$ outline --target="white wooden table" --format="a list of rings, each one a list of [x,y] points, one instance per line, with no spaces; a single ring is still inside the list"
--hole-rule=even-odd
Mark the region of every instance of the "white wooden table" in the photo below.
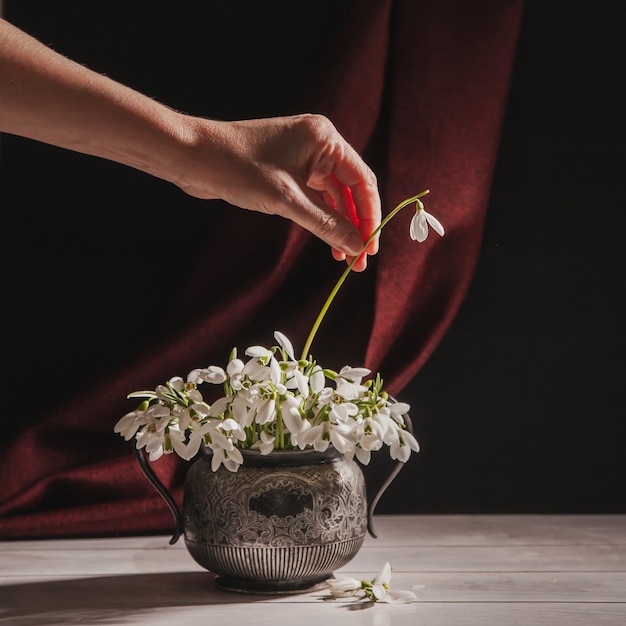
[[[407,605],[358,605],[330,600],[326,592],[277,597],[242,595],[216,590],[213,575],[199,568],[188,554],[182,541],[169,547],[167,537],[0,542],[0,623],[13,626],[58,625],[220,625],[224,626],[293,624],[299,626],[499,625],[626,625],[626,516],[376,516],[379,539],[368,539],[360,552],[338,575],[371,578],[386,560],[394,567],[392,587],[414,590],[419,602]]]

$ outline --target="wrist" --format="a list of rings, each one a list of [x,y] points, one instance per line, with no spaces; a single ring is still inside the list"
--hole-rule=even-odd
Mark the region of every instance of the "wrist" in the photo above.
[[[169,170],[173,175],[169,180],[188,194],[203,199],[226,199],[228,184],[228,168],[226,164],[231,163],[236,156],[233,141],[231,123],[181,114],[177,114],[177,161]]]

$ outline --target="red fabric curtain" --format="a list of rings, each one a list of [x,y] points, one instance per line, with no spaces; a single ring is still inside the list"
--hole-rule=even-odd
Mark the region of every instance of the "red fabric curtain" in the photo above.
[[[345,20],[330,21],[321,44],[333,52],[324,71],[310,77],[309,88],[299,104],[301,111],[325,113],[379,174],[386,212],[405,198],[430,187],[427,206],[447,227],[444,239],[432,234],[421,247],[408,239],[411,208],[398,216],[382,233],[381,250],[366,273],[351,276],[330,311],[313,346],[313,354],[324,366],[363,365],[381,373],[390,392],[398,395],[436,347],[457,312],[469,286],[476,263],[522,11],[522,1],[461,0],[440,3],[405,0],[354,0]],[[0,538],[20,538],[105,535],[166,532],[173,526],[169,510],[139,472],[130,445],[112,432],[116,420],[135,406],[124,398],[130,391],[153,387],[172,377],[209,364],[224,364],[232,345],[242,350],[251,343],[272,344],[272,330],[281,329],[300,348],[320,307],[342,268],[329,259],[325,247],[305,232],[282,220],[231,209],[225,211],[203,243],[203,251],[176,294],[177,312],[161,342],[137,360],[99,380],[60,407],[38,417],[4,448],[0,457]],[[179,500],[186,465],[170,455],[154,465],[158,475]],[[206,285],[208,273],[210,289],[195,289],[199,276]],[[321,34],[307,32],[304,23],[302,41]]]

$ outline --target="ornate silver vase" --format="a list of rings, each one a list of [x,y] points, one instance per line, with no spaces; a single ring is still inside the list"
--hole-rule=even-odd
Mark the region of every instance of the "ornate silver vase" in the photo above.
[[[368,503],[364,475],[359,465],[330,447],[327,451],[274,451],[268,455],[242,450],[244,462],[235,474],[222,467],[216,473],[211,470],[211,456],[207,450],[191,465],[185,480],[182,516],[172,497],[155,475],[142,450],[136,450],[136,457],[144,474],[167,502],[176,520],[176,528],[170,543],[175,543],[183,532],[187,549],[196,562],[216,575],[216,585],[231,591],[274,594],[299,593],[313,590],[354,557],[362,546],[367,529],[374,536],[372,518],[376,502],[404,464],[398,462],[378,492]],[[410,430],[410,419],[405,415],[405,422]]]

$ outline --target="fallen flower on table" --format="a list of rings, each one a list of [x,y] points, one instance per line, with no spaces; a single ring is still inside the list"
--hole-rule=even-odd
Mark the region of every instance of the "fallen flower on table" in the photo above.
[[[374,579],[370,581],[365,580],[361,581],[350,577],[329,579],[327,582],[330,592],[333,598],[361,597],[371,602],[396,603],[408,603],[417,601],[417,597],[412,591],[406,590],[391,590],[390,585],[392,570],[389,562],[386,562]]]

